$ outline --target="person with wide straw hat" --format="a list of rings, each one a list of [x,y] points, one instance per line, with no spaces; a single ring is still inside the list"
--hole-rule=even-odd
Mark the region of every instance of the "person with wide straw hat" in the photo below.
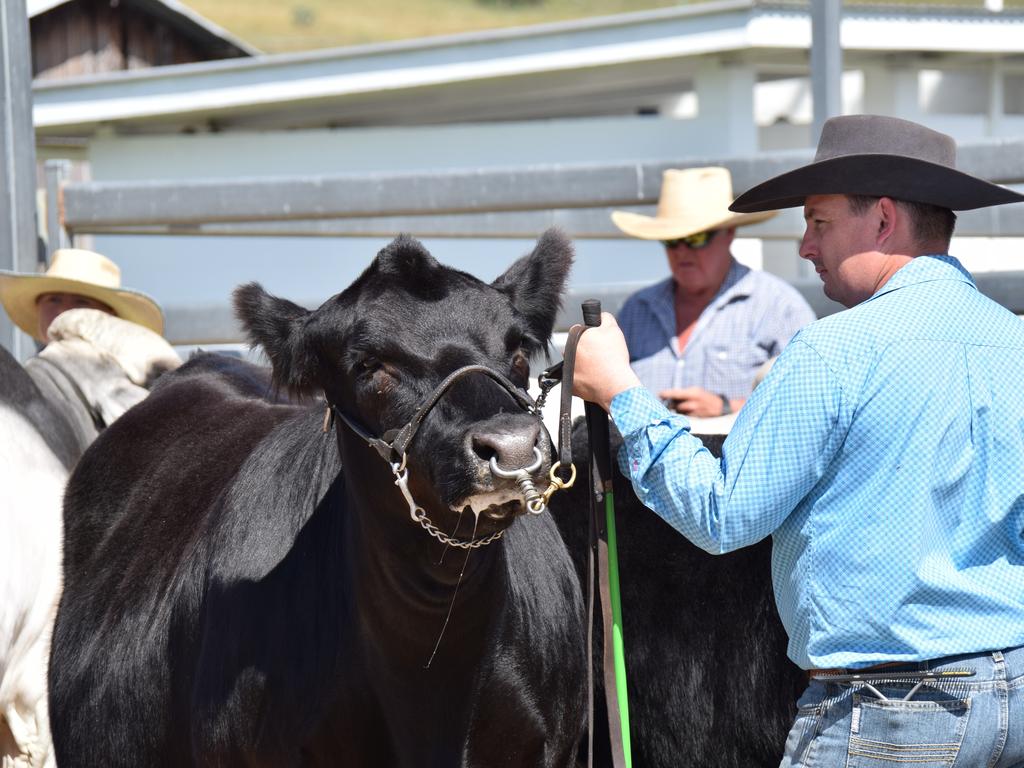
[[[714,417],[738,410],[751,392],[759,368],[780,351],[798,329],[816,317],[802,296],[782,279],[741,265],[730,253],[736,228],[755,224],[774,216],[775,212],[733,213],[728,209],[733,200],[730,171],[722,166],[665,170],[655,217],[624,211],[613,211],[612,220],[623,232],[637,238],[660,241],[666,251],[671,277],[629,296],[617,317],[629,347],[631,364],[643,384],[676,411],[695,417]]]
[[[915,123],[881,115],[835,117],[825,123],[814,162],[757,185],[737,198],[731,209],[742,214],[802,205],[806,226],[799,253],[814,265],[828,294],[850,308],[810,324],[797,334],[743,407],[717,461],[690,432],[690,422],[653,399],[630,369],[627,344],[611,315],[583,335],[577,351],[573,392],[608,409],[625,440],[618,461],[643,502],[696,544],[713,553],[730,551],[773,535],[773,582],[779,613],[789,635],[789,657],[808,671],[809,685],[802,698],[781,766],[838,765],[943,764],[1016,768],[1024,764],[1024,505],[1024,321],[980,293],[967,270],[948,252],[957,210],[1024,201],[1024,196],[956,169],[954,139]]]
[[[11,319],[17,326],[43,344],[47,343],[47,330],[54,317],[71,308],[91,308],[100,310],[138,324],[162,335],[164,328],[163,314],[157,302],[146,294],[121,287],[120,268],[104,255],[81,249],[58,249],[53,254],[50,265],[44,273],[36,274],[0,270],[0,300]]]

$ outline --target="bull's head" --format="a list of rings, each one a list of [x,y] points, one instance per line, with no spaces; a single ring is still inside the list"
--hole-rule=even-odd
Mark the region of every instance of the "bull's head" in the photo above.
[[[416,239],[402,235],[381,251],[361,276],[348,288],[312,312],[266,293],[255,283],[238,288],[235,295],[236,310],[252,341],[263,346],[272,362],[276,384],[300,395],[324,394],[337,409],[377,437],[406,426],[446,376],[467,365],[483,365],[525,390],[529,383],[530,361],[548,345],[572,258],[572,245],[562,233],[551,229],[541,237],[532,253],[516,262],[490,285],[465,273],[440,265]],[[531,480],[540,488],[547,486],[551,441],[538,415],[527,413],[512,395],[488,376],[477,373],[461,377],[442,394],[426,414],[407,451],[411,490],[441,528],[451,531],[460,512],[469,507],[480,516],[481,532],[506,525],[523,507],[523,494],[508,471],[531,466]]]

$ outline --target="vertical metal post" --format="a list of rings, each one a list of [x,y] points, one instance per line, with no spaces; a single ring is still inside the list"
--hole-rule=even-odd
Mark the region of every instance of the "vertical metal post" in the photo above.
[[[1004,67],[1002,58],[992,58],[989,76],[989,90],[987,136],[998,138],[1002,135],[1004,127],[1005,102],[1004,95]]]
[[[46,192],[46,222],[47,244],[47,262],[51,260],[54,250],[68,246],[68,236],[61,223],[62,183],[67,178],[70,162],[66,160],[48,160],[45,164]]]
[[[812,40],[810,58],[813,109],[812,143],[817,144],[823,124],[829,118],[840,114],[842,107],[841,91],[842,71],[842,54],[840,37],[841,15],[841,0],[811,0]]]
[[[33,272],[37,266],[37,230],[35,224],[35,197],[36,181],[34,132],[32,118],[30,31],[25,0],[1,0],[0,5],[0,155],[0,268]],[[35,351],[31,339],[11,323],[5,312],[0,312],[0,342],[17,358],[23,360]]]

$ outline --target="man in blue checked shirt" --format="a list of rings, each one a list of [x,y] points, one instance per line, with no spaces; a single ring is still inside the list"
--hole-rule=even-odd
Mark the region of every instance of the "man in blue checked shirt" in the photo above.
[[[764,182],[737,198],[731,209],[745,213],[802,205],[807,223],[799,254],[815,265],[827,295],[850,309],[808,325],[796,335],[747,402],[716,461],[692,435],[687,417],[671,413],[642,386],[630,367],[626,344],[611,315],[583,335],[576,357],[575,393],[608,409],[625,440],[618,461],[642,500],[689,539],[711,553],[730,551],[773,535],[773,580],[778,610],[789,635],[789,656],[810,673],[782,766],[879,767],[886,765],[1024,767],[1024,376],[1024,321],[980,294],[968,272],[948,252],[956,211],[1024,201],[1024,196],[956,170],[954,140],[917,124],[888,117],[857,115],[827,121],[813,163]]]
[[[629,349],[631,365],[641,382],[672,409],[689,416],[714,417],[738,410],[752,391],[756,375],[766,362],[778,355],[796,331],[816,318],[811,308],[795,288],[776,276],[744,266],[733,258],[730,248],[737,228],[758,223],[773,216],[776,212],[734,213],[728,209],[733,200],[730,171],[722,166],[665,171],[655,217],[624,211],[613,211],[612,221],[623,231],[637,238],[660,241],[666,251],[671,277],[630,295],[617,317]]]

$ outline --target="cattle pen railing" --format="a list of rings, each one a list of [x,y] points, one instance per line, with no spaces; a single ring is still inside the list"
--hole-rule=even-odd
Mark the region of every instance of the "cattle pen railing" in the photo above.
[[[408,173],[361,173],[315,177],[281,177],[130,182],[62,182],[59,173],[48,173],[48,242],[66,242],[87,234],[355,237],[389,237],[402,231],[421,237],[490,238],[534,238],[549,226],[559,226],[575,239],[624,237],[609,220],[612,208],[646,210],[657,201],[664,169],[720,165],[730,168],[736,191],[811,161],[813,152],[803,150],[760,154],[741,158],[690,158],[671,161],[572,165],[564,164]],[[223,306],[167,306],[167,337],[174,343],[240,342],[241,334],[225,298]],[[969,142],[958,147],[958,167],[968,173],[1006,185],[1024,184],[1024,139]],[[957,235],[971,237],[1024,237],[1024,203],[966,212],[958,215]],[[1024,314],[1024,270],[977,274],[979,289],[1017,314]],[[787,240],[797,242],[803,231],[802,211],[790,208],[771,220],[745,229],[744,235],[770,241]],[[824,296],[818,279],[793,281],[820,317],[841,308]],[[611,286],[587,291],[614,312],[624,298],[627,290]],[[570,293],[556,327],[562,329],[579,320],[580,298]]]

